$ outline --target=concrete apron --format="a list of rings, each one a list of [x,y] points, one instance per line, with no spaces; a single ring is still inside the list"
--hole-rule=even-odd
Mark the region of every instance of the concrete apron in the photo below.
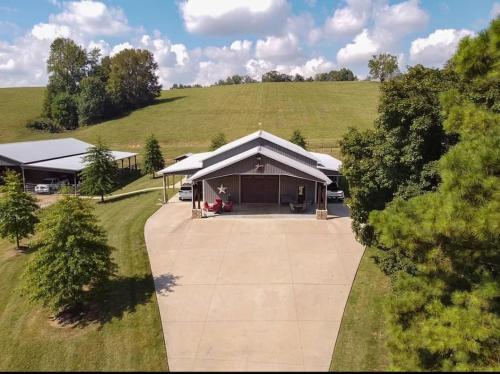
[[[166,345],[170,370],[221,371],[324,371],[328,369],[345,305],[363,250],[352,234],[347,210],[339,204],[335,209],[339,215],[326,221],[315,220],[313,215],[305,219],[269,218],[242,218],[206,219],[192,220],[190,203],[167,203],[146,222],[145,237],[153,275]]]

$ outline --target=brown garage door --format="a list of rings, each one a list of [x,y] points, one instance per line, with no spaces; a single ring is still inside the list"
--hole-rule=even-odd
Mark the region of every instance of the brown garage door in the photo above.
[[[279,183],[278,176],[260,175],[252,175],[250,176],[241,176],[241,199],[242,203],[278,203]]]

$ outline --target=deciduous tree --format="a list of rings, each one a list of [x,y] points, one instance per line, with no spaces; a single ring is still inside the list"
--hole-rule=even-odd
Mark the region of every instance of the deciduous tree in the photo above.
[[[23,275],[22,290],[32,302],[40,302],[54,313],[81,306],[85,301],[89,289],[99,288],[109,278],[113,270],[110,247],[106,244],[106,236],[103,230],[97,223],[97,219],[94,215],[90,203],[77,197],[67,195],[60,201],[45,210],[37,227],[39,238],[35,244],[36,251],[30,259]]]
[[[371,60],[369,60],[368,66],[370,70],[370,75],[375,78],[383,82],[392,77],[399,72],[397,57],[387,53],[382,53],[378,55],[373,55]]]
[[[219,132],[212,138],[211,143],[210,149],[211,151],[215,150],[224,145],[227,143],[226,137],[225,137],[224,133],[220,132]]]
[[[290,142],[291,142],[305,149],[307,145],[306,139],[305,138],[302,134],[300,130],[296,129],[293,133],[291,139],[290,137]]]
[[[4,185],[0,189],[0,237],[7,238],[15,240],[16,248],[20,249],[20,240],[33,234],[35,225],[38,221],[37,212],[38,206],[34,197],[28,193],[24,192],[21,180],[18,174],[14,171],[8,171],[3,175]]]

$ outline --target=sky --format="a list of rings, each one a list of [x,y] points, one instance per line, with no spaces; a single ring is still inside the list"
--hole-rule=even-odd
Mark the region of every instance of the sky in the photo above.
[[[361,80],[368,75],[367,63],[372,55],[385,52],[396,55],[401,69],[420,63],[427,66],[440,67],[450,58],[461,38],[475,34],[488,26],[489,22],[500,14],[500,1],[490,0],[288,0],[81,0],[75,1],[53,0],[0,0],[0,87],[23,86],[44,86],[47,81],[46,62],[51,42],[57,37],[69,37],[87,49],[100,48],[104,55],[113,55],[126,48],[144,48],[152,52],[159,66],[158,75],[164,89],[175,83],[208,85],[234,74],[248,75],[258,80],[264,72],[275,70],[289,74],[300,74],[306,77],[344,67],[350,68]]]

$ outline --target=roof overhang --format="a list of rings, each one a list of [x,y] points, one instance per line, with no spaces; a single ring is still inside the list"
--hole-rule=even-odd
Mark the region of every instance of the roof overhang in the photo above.
[[[299,171],[327,184],[332,182],[325,174],[316,168],[300,162],[262,146],[257,146],[246,151],[200,170],[193,175],[188,180],[188,182],[192,182],[200,180],[209,175],[228,166],[232,165],[255,155],[259,154],[267,157],[275,161],[289,166]]]

